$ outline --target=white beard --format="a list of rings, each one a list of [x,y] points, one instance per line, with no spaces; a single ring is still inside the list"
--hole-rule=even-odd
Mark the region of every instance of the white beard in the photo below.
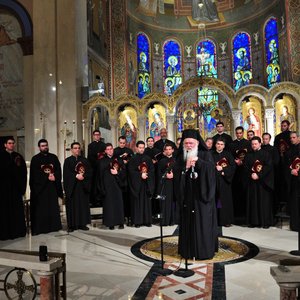
[[[190,158],[194,158],[198,157],[198,144],[194,149],[190,150],[189,151],[184,148],[183,151],[183,155],[184,161],[185,161]]]

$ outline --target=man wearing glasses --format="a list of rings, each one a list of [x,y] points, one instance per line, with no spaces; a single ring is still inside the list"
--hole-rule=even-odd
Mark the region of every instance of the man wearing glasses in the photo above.
[[[229,151],[229,147],[233,140],[232,141],[232,137],[224,132],[224,131],[225,130],[224,123],[220,121],[216,123],[216,126],[217,134],[213,136],[213,141],[214,141],[213,145],[213,149],[215,149],[215,145],[217,140],[220,138],[222,138],[224,140],[225,144],[225,150]]]

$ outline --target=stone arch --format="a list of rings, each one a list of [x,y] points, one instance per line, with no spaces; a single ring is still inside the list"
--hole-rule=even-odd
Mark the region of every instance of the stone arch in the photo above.
[[[263,104],[264,104],[264,107],[271,106],[269,99],[269,97],[268,90],[264,87],[259,85],[255,85],[251,84],[252,85],[245,86],[238,90],[236,94],[237,103],[238,105],[238,109],[241,109],[241,104],[244,97],[252,95],[257,97],[261,99]]]
[[[207,87],[214,89],[221,93],[223,95],[224,95],[227,101],[230,108],[231,109],[237,107],[236,98],[234,91],[230,86],[221,80],[217,78],[199,77],[194,76],[196,77],[192,77],[183,83],[174,93],[170,99],[170,105],[172,108],[171,110],[173,111],[180,100],[184,94],[193,89],[199,88],[200,86]]]
[[[95,97],[90,98],[87,102],[83,104],[82,111],[82,119],[88,120],[90,119],[92,110],[96,107],[101,105],[107,108],[108,111],[110,116],[112,116],[114,104],[113,106],[112,102],[113,101],[108,98],[100,96],[93,96]]]
[[[282,93],[288,93],[292,95],[296,100],[296,103],[299,108],[300,106],[300,85],[296,83],[292,82],[281,82],[272,87],[269,91],[270,102],[273,107],[275,106],[275,101],[277,96]]]

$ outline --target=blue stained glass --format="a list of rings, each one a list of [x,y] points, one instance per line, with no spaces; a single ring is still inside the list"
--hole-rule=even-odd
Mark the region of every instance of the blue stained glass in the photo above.
[[[276,18],[270,18],[267,23],[266,23],[264,32],[265,34],[265,53],[266,61],[267,83],[267,87],[269,88],[276,84],[276,83],[280,82],[280,70],[279,57],[278,48],[279,44],[278,39],[278,35],[277,22]]]
[[[239,32],[241,33],[236,34],[233,40],[232,48],[233,76],[233,84],[235,91],[236,91],[243,86],[250,84],[252,77],[251,51],[251,40],[250,35],[244,32]]]
[[[199,42],[197,46],[197,52],[196,56],[197,60],[197,72],[198,76],[204,76],[217,78],[217,66],[216,53],[216,49],[215,45],[212,41],[208,40],[204,40],[204,41]]]
[[[173,93],[179,86],[182,82],[181,69],[181,50],[179,45],[176,41],[170,40],[171,41],[167,41],[164,45],[164,93],[167,95],[172,95]]]
[[[149,41],[145,34],[141,33],[137,35],[137,54],[138,76],[138,97],[141,98],[150,93],[151,91],[151,86],[150,65],[150,58]]]

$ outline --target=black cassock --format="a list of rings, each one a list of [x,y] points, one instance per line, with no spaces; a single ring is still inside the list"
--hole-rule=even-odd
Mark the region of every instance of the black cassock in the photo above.
[[[30,181],[29,181],[31,192],[30,201],[31,223],[31,230],[33,235],[60,230],[62,228],[60,216],[60,211],[58,203],[58,197],[63,197],[63,193],[61,181],[61,168],[60,163],[56,155],[50,153],[46,154],[40,153],[32,157],[30,168]],[[48,179],[50,171],[55,177],[55,181],[51,181]]]
[[[273,205],[272,200],[272,194],[274,186],[274,174],[272,168],[272,160],[268,152],[261,149],[259,150],[248,153],[245,159],[245,165],[246,179],[247,189],[246,193],[247,205],[247,224],[254,226],[271,226],[273,223],[273,216],[272,209]],[[254,181],[251,176],[252,173],[256,173],[260,179]],[[259,171],[257,166],[261,164],[263,168]]]
[[[73,229],[79,229],[85,226],[90,223],[91,219],[90,214],[89,197],[91,180],[92,170],[88,161],[86,158],[79,156],[77,158],[74,156],[70,156],[65,160],[63,170],[63,180],[64,188],[66,196],[66,208],[68,228]],[[84,180],[80,181],[76,177],[81,167],[84,169]]]
[[[154,175],[154,167],[152,161],[150,157],[144,154],[135,154],[131,159],[128,164],[128,180],[130,193],[131,209],[131,218],[132,224],[139,225],[150,225],[152,222],[152,209],[151,198],[154,192],[154,184],[155,180]],[[141,174],[141,170],[138,168],[141,167],[144,162],[147,166],[148,170],[148,179],[142,179]]]
[[[157,167],[157,194],[161,196],[165,196],[165,199],[154,199],[159,202],[160,210],[162,214],[162,225],[165,226],[172,225],[178,222],[176,215],[176,203],[174,197],[174,180],[166,178],[166,174],[171,171],[172,171],[176,160],[172,157],[168,158],[169,157],[164,157],[158,162]]]
[[[290,132],[291,131],[287,130],[275,136],[274,142],[274,146],[277,150],[280,158],[278,163],[275,169],[275,199],[278,210],[285,203],[287,203],[286,193],[288,189],[289,179],[288,181],[289,176],[289,172],[286,166],[285,154],[291,146],[290,137]]]
[[[178,253],[184,258],[190,259],[195,257],[197,259],[208,259],[213,257],[218,248],[217,235],[217,222],[215,202],[215,169],[213,159],[210,152],[206,151],[198,151],[198,160],[194,169],[198,174],[198,179],[191,179],[191,167],[186,173],[185,169],[186,163],[183,159],[183,155],[178,155],[176,159],[176,164],[174,168],[175,197],[180,204],[179,242],[178,249]]]
[[[213,151],[212,154],[214,159],[215,165],[223,165],[223,171],[216,171],[216,202],[218,221],[219,226],[229,225],[233,223],[234,219],[234,215],[232,194],[232,190],[231,186],[233,178],[235,171],[235,163],[233,157],[230,152],[224,150],[220,153]]]
[[[236,165],[236,168],[232,183],[232,191],[234,210],[235,224],[245,224],[246,218],[246,203],[245,192],[246,190],[244,164],[240,165],[240,166]],[[234,158],[234,159],[239,158],[243,161],[242,155],[249,152],[253,150],[251,150],[250,142],[244,138],[240,140],[235,140],[231,143],[230,147],[230,151]]]
[[[217,134],[213,136],[213,149],[215,149],[215,146],[217,139],[222,138],[225,142],[225,146],[224,150],[230,151],[230,146],[233,141],[231,136],[225,133],[219,134],[217,132]]]
[[[25,162],[22,156],[16,152],[9,153],[6,151],[0,152],[0,163],[2,170],[0,173],[0,193],[1,197],[0,204],[0,240],[15,239],[13,238],[23,237],[26,235],[26,231],[24,210],[24,206],[22,196],[25,194],[27,181],[27,170]]]
[[[127,166],[128,162],[132,157],[134,154],[131,148],[126,147],[120,148],[122,147],[116,147],[114,150],[114,157],[122,159],[126,167],[125,167],[127,175],[126,181],[127,183],[123,190],[124,212],[125,217],[130,218],[131,214],[130,199],[129,194],[128,181],[128,177]],[[128,154],[127,157],[124,157],[123,154],[126,153]]]
[[[289,175],[288,177],[289,181],[289,192],[287,193],[288,197],[288,210],[290,214],[290,229],[294,231],[300,231],[300,173],[298,168],[298,176],[292,175],[291,171],[293,167],[295,169],[296,158],[300,159],[300,144],[297,145],[292,145],[286,153],[286,167],[288,171]]]
[[[110,170],[111,170],[112,165],[115,161],[115,159],[106,156],[98,162],[97,183],[99,191],[103,198],[103,224],[109,227],[124,224],[123,189],[126,185],[126,173],[125,166],[121,159],[117,159],[117,166],[120,168],[117,175],[112,175]]]
[[[94,206],[102,206],[102,199],[100,198],[98,194],[97,196],[96,185],[97,163],[99,159],[101,159],[104,154],[104,153],[106,146],[102,141],[92,141],[88,146],[88,159],[92,168],[91,190],[90,193],[90,203]]]

